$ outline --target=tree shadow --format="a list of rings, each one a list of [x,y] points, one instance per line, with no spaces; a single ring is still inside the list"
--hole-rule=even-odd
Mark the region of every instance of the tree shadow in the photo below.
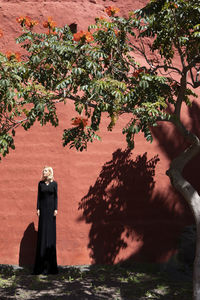
[[[140,264],[136,263],[130,264],[126,263],[126,267],[122,264],[117,264],[113,266],[103,265],[77,266],[76,267],[68,266],[62,267],[58,275],[38,276],[33,276],[28,273],[26,269],[22,268],[15,270],[10,266],[0,265],[1,280],[8,283],[0,291],[0,300],[15,299],[24,299],[24,295],[27,299],[54,300],[60,299],[67,300],[100,300],[104,299],[115,300],[125,300],[149,299],[149,295],[151,299],[167,300],[171,299],[175,300],[187,300],[192,298],[192,277],[180,277],[178,281],[172,276],[160,270],[160,266],[153,264]]]
[[[165,200],[167,193],[152,196],[155,184],[154,176],[156,166],[159,160],[158,155],[148,160],[147,153],[138,156],[133,161],[131,157],[131,151],[118,149],[113,154],[112,160],[108,162],[103,166],[99,176],[94,185],[90,187],[87,195],[83,197],[79,205],[79,209],[83,210],[83,216],[78,221],[85,220],[86,223],[91,223],[91,228],[89,234],[89,240],[90,255],[94,264],[112,264],[118,262],[117,256],[125,250],[131,245],[132,251],[129,256],[138,261],[160,261],[171,255],[175,248],[175,240],[178,234],[183,227],[184,218],[184,214],[178,216],[175,210]]]
[[[34,264],[36,250],[37,236],[37,232],[35,229],[34,224],[33,222],[29,224],[25,231],[22,239],[20,244],[19,259],[19,266],[26,267],[32,267]]]
[[[198,192],[200,195],[200,184],[199,177],[196,175],[199,174],[200,158],[200,152],[199,154],[195,156],[185,168],[183,173],[185,177],[193,186]],[[188,108],[188,111],[191,122],[190,127],[193,133],[200,137],[200,106],[195,102],[193,102],[191,107]]]
[[[168,158],[171,161],[187,148],[189,145],[183,138],[175,126],[166,124],[167,123],[160,122],[159,126],[151,128],[155,140],[156,139],[158,141],[160,149]],[[189,181],[197,191],[200,195],[200,184],[199,177],[196,175],[199,173],[200,159],[200,152],[186,165],[183,171],[183,175],[185,179]],[[200,106],[196,102],[192,102],[192,105],[187,107],[188,111],[189,119],[189,123],[183,120],[183,123],[186,123],[186,127],[192,132],[198,136],[196,137],[200,137]],[[183,197],[178,193],[180,201],[185,208],[185,213],[190,215],[191,223],[195,223],[189,207]],[[177,193],[175,189],[171,187],[174,193]]]
[[[188,144],[184,140],[182,136],[176,128],[172,125],[173,124],[169,125],[165,123],[161,122],[157,127],[153,127],[151,130],[155,139],[159,142],[159,147],[164,154],[168,157],[170,161],[172,160],[188,147]],[[199,179],[197,175],[199,173],[200,157],[200,153],[199,153],[186,165],[184,169],[183,176],[193,185],[196,190],[200,193],[200,184]],[[188,112],[190,123],[186,127],[199,137],[200,137],[200,106],[194,101],[191,106],[188,107]],[[184,199],[181,197],[180,195],[180,199]]]

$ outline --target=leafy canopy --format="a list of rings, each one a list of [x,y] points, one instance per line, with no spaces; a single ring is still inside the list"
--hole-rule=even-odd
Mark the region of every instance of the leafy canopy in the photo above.
[[[97,17],[94,24],[88,27],[88,31],[81,31],[73,34],[68,25],[59,28],[50,16],[42,25],[48,29],[48,33],[36,33],[34,27],[38,21],[23,16],[17,19],[23,30],[22,35],[16,39],[26,51],[20,62],[17,54],[8,55],[0,54],[0,116],[1,120],[0,137],[0,151],[4,156],[8,153],[10,147],[14,148],[15,127],[22,125],[26,131],[38,120],[44,126],[48,121],[54,126],[58,126],[58,118],[56,112],[56,106],[61,102],[66,103],[67,98],[74,101],[76,111],[81,116],[72,119],[72,127],[64,130],[63,137],[63,145],[73,147],[81,151],[87,148],[87,143],[100,138],[97,134],[103,113],[107,113],[110,119],[108,130],[112,130],[120,115],[125,114],[130,116],[129,122],[123,130],[129,147],[134,148],[134,137],[136,133],[142,132],[148,141],[152,141],[151,126],[156,126],[158,121],[166,121],[180,124],[180,113],[182,103],[190,104],[190,96],[195,96],[192,89],[200,86],[199,76],[200,66],[200,9],[198,0],[176,0],[172,1],[164,0],[152,0],[142,9],[129,13],[128,17],[121,17],[118,7],[107,7],[105,11],[108,17]],[[144,64],[137,63],[140,55],[143,59]],[[175,59],[181,62],[175,64]]]

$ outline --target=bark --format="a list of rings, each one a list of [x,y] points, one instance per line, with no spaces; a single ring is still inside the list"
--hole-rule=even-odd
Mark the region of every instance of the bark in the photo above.
[[[186,164],[196,155],[200,152],[200,142],[196,136],[195,142],[188,148],[179,156],[173,160],[168,171],[166,173],[169,177],[174,188],[179,192],[180,192],[189,205],[194,216],[196,224],[197,229],[196,246],[196,252],[194,264],[193,269],[193,300],[200,300],[200,197],[198,193],[188,181],[182,176],[182,172]]]

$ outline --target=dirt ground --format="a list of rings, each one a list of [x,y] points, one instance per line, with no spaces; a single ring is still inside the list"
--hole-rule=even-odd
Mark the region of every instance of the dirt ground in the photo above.
[[[131,265],[127,264],[126,265],[104,266],[73,266],[59,267],[59,275],[31,275],[30,269],[7,265],[0,265],[0,300],[11,299],[21,300],[25,299],[54,300],[101,300],[105,299],[112,300],[145,300],[149,299],[158,300],[188,300],[192,299],[192,287],[191,276],[182,271],[172,270],[167,270],[162,267],[153,265],[135,264]]]

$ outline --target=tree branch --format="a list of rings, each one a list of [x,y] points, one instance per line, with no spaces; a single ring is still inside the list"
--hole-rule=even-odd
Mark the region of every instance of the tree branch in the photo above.
[[[60,94],[60,95],[56,97],[60,100],[55,100],[54,103],[60,103],[65,101],[65,99],[68,99],[74,101],[74,102],[79,101],[83,103],[84,104],[85,104],[90,107],[94,108],[98,105],[93,104],[89,102],[87,102],[86,97],[85,99],[84,97],[85,101],[84,103],[83,98],[78,97],[80,96],[75,96],[63,93],[63,95]]]
[[[192,68],[193,66],[194,68],[197,63],[200,63],[200,55],[196,55],[198,56],[195,56],[193,60],[184,68],[184,72],[185,70],[186,72]]]
[[[167,69],[174,71],[175,71],[181,75],[183,73],[177,68],[172,66],[168,66],[167,65]],[[154,70],[156,71],[158,69],[162,69],[160,68],[164,69],[166,66],[164,65],[157,65]],[[167,75],[170,73],[165,74]]]
[[[192,87],[195,88],[199,87],[200,85],[200,80],[198,79],[200,71],[200,67],[199,69],[195,68],[197,72],[196,77],[196,79],[194,79],[194,76],[192,70],[192,66],[190,69],[190,74],[192,81]]]
[[[145,48],[143,46],[143,50],[136,46],[129,40],[130,43],[132,47],[136,50],[144,57],[146,61],[153,70],[154,72],[158,70],[158,69],[162,69],[164,70],[166,66],[164,65],[158,65],[156,66],[152,64],[154,63],[151,63],[152,60],[148,58],[145,52]],[[173,66],[167,66],[168,69],[174,71],[175,71],[179,74],[181,75],[182,73],[182,71],[177,68]],[[169,73],[166,73],[166,75],[169,75]]]
[[[183,100],[183,99],[185,95],[187,82],[186,79],[186,73],[183,73],[182,77],[181,78],[180,84],[180,88],[177,99],[175,106],[175,114],[178,120],[179,119],[180,121],[180,113]]]
[[[188,130],[186,128],[180,120],[175,117],[176,118],[171,118],[172,123],[175,125],[184,138],[191,144],[198,145],[200,142],[199,138],[194,134]]]

